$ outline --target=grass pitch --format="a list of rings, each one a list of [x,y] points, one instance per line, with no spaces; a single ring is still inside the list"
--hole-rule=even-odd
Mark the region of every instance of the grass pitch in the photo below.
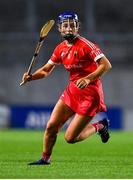
[[[52,160],[52,164],[48,166],[27,166],[27,163],[31,162],[40,158],[42,151],[42,144],[43,132],[38,131],[10,130],[1,130],[0,133],[0,178],[12,179],[19,179],[23,178],[30,179],[75,179],[109,179],[109,178],[113,179],[117,178],[118,179],[123,178],[127,179],[129,178],[133,179],[133,132],[112,132],[110,141],[106,144],[104,144],[100,141],[99,136],[95,135],[83,142],[75,144],[68,144],[65,142],[63,133],[59,133],[57,142],[54,148],[53,156]]]

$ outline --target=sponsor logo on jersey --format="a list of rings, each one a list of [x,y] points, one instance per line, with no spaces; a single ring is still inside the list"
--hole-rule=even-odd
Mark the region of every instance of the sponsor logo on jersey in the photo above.
[[[82,65],[80,64],[72,64],[68,65],[65,65],[65,68],[68,69],[73,69],[82,68]]]

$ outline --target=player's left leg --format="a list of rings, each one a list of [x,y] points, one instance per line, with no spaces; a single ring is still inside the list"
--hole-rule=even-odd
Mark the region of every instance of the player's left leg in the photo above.
[[[85,139],[94,134],[98,132],[101,138],[102,142],[106,143],[108,141],[109,137],[108,128],[108,124],[107,119],[105,119],[94,124],[90,124],[90,122],[92,119],[92,117],[85,116],[76,114],[74,118],[70,124],[65,134],[65,138],[68,143],[74,143],[85,140]]]
[[[77,143],[79,141],[81,141],[96,133],[98,133],[100,136],[103,143],[109,142],[108,141],[110,137],[108,130],[108,120],[106,118],[96,123],[92,124],[89,123],[82,131],[76,139],[77,139]]]
[[[77,139],[76,137],[77,142],[82,141],[92,135],[96,133],[96,131],[95,127],[91,124],[89,123],[82,131],[77,137]]]
[[[80,135],[88,125],[89,123],[92,119],[92,117],[82,115],[76,114],[70,124],[66,131],[65,136],[66,141],[69,143],[75,143],[79,141],[81,141],[87,138],[88,136],[87,134],[86,136],[84,132],[84,136],[81,137]],[[95,129],[92,125],[91,128],[90,127],[88,132],[92,134],[96,133],[95,132]]]

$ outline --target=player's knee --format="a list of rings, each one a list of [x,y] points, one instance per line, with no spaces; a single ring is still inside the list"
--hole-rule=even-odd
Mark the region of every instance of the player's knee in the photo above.
[[[76,143],[75,142],[75,139],[73,137],[65,135],[65,139],[67,143],[72,144]]]

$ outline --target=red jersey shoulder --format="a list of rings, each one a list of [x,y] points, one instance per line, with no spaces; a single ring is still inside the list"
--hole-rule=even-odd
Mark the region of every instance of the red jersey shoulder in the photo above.
[[[50,59],[52,60],[52,62],[57,64],[61,63],[61,55],[62,49],[65,45],[65,41],[62,42],[55,47],[57,48],[55,48],[53,53]]]
[[[66,42],[65,44],[65,41],[62,42],[56,46],[55,50],[53,51],[55,52],[59,54],[60,54],[62,50],[65,46]]]
[[[104,56],[103,52],[102,51],[97,44],[94,43],[90,41],[85,38],[80,36],[79,38],[83,45],[83,48],[86,54],[89,54],[89,57],[93,60],[95,61],[99,58]]]
[[[95,44],[92,42],[81,36],[79,36],[79,42],[83,47],[88,49],[90,51],[94,50],[93,49],[97,48],[97,44]]]

